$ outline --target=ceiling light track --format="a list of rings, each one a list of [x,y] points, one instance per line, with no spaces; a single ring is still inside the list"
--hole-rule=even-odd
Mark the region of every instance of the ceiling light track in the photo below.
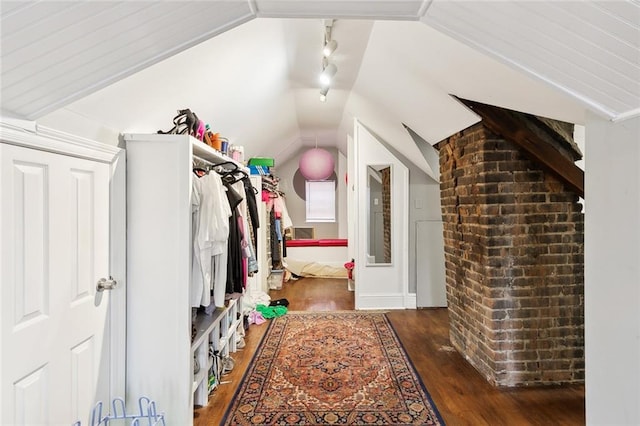
[[[334,21],[333,19],[324,20],[325,33],[324,31],[324,43],[322,51],[322,71],[320,77],[320,102],[326,102],[327,94],[332,83],[333,78],[337,72],[337,68],[335,64],[329,63],[329,57],[334,53],[338,46],[337,41],[332,39],[332,29]]]

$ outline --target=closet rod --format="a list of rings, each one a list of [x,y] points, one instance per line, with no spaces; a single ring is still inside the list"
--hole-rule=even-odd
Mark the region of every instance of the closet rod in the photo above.
[[[224,175],[229,174],[235,175],[237,173],[241,173],[243,176],[248,177],[248,174],[234,162],[230,161],[223,161],[219,163],[214,163],[199,156],[193,153],[192,157],[192,161],[194,169],[198,168],[202,168],[207,165],[209,170],[213,170],[220,174]],[[224,166],[229,165],[235,167],[229,170]],[[208,170],[203,169],[204,173]]]
[[[194,159],[201,162],[207,164],[205,165],[214,166],[216,165],[212,162],[196,155],[192,155],[192,159]]]

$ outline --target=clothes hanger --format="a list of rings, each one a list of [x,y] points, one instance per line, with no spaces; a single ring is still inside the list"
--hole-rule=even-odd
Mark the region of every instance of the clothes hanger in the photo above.
[[[226,183],[233,184],[243,179],[248,177],[247,173],[242,170],[238,169],[226,172],[222,174],[221,175],[223,179]],[[242,175],[239,178],[238,174]]]
[[[212,165],[212,169],[214,169],[220,174],[226,174],[231,172],[240,171],[238,166],[237,163],[230,161],[226,161]],[[224,165],[225,166],[228,166],[226,165],[230,165],[234,167],[231,169],[225,169]],[[222,170],[217,169],[222,167]]]

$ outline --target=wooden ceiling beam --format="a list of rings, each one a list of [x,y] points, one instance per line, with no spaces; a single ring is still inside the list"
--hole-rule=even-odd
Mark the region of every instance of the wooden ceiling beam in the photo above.
[[[584,171],[577,166],[534,132],[524,126],[511,111],[505,109],[455,97],[459,101],[481,117],[484,125],[490,130],[523,149],[529,157],[559,177],[561,181],[582,198],[584,198]]]

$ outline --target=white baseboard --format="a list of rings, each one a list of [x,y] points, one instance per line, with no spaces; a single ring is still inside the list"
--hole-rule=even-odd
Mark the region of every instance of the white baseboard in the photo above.
[[[355,307],[357,310],[400,309],[416,309],[416,294],[411,294],[405,295],[397,293],[391,294],[361,294],[356,296]],[[356,280],[356,288],[358,284]]]

